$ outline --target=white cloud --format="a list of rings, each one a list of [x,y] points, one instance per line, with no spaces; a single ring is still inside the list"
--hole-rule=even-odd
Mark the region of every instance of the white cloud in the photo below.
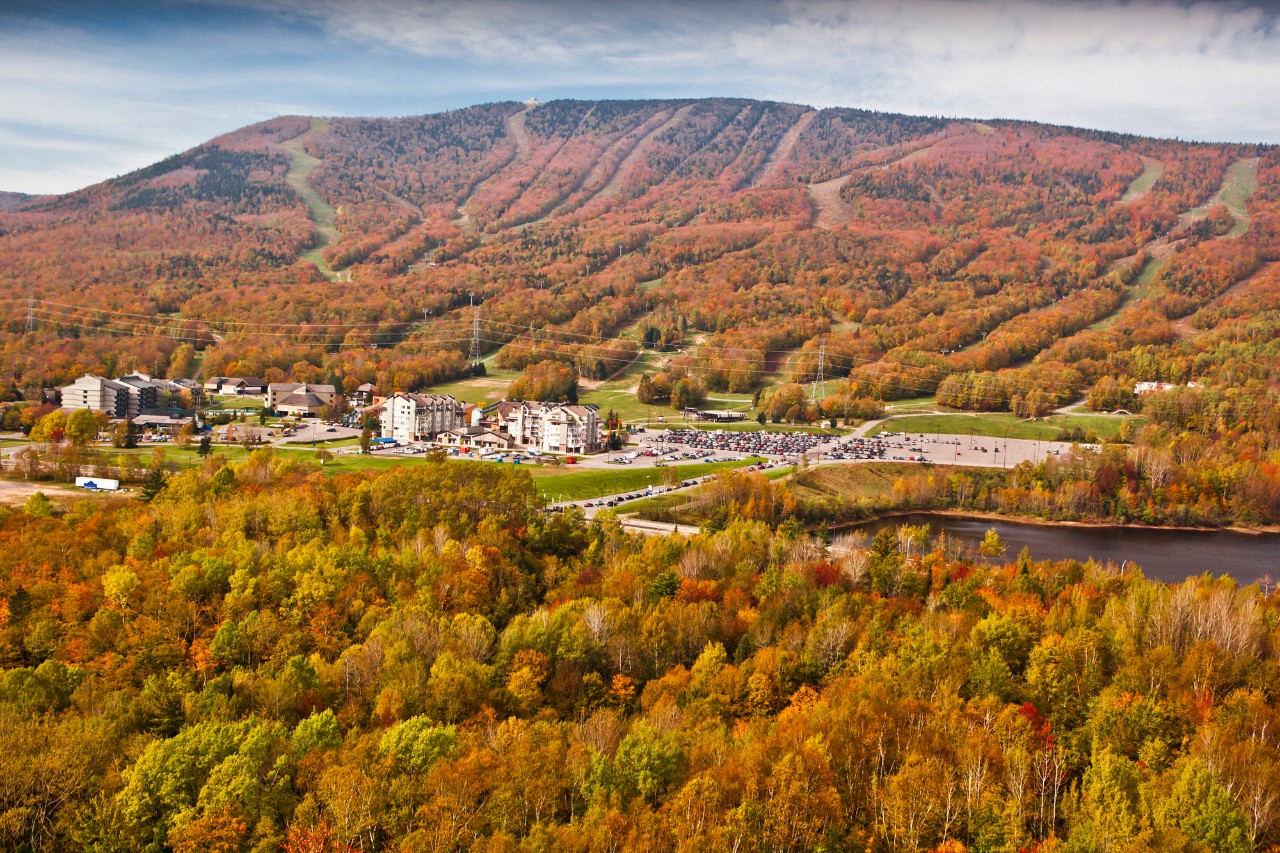
[[[382,46],[434,60],[452,60],[520,69],[519,85],[559,84],[576,74],[582,83],[598,87],[643,81],[656,93],[740,94],[811,103],[959,115],[1038,119],[1161,134],[1280,142],[1280,120],[1263,108],[1258,93],[1280,93],[1280,45],[1273,12],[1246,2],[1201,2],[1188,5],[1163,0],[1052,2],[1045,0],[802,0],[745,3],[705,2],[570,3],[505,0],[470,2],[379,0],[354,5],[338,0],[259,0],[268,10],[321,24],[335,40]]]
[[[1280,115],[1269,108],[1280,90],[1280,40],[1274,8],[1254,2],[1175,2],[1171,0],[771,0],[613,0],[420,0],[183,0],[168,7],[170,23],[136,33],[76,23],[74,14],[52,19],[8,19],[0,12],[0,189],[66,190],[99,165],[98,178],[116,174],[249,122],[284,112],[371,115],[435,111],[484,100],[527,97],[644,97],[729,95],[926,114],[1029,119],[1158,135],[1224,140],[1280,142]],[[202,24],[210,8],[218,13],[215,27]]]

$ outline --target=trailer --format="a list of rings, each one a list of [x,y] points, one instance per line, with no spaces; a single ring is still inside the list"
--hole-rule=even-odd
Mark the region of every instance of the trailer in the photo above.
[[[80,488],[97,491],[118,491],[120,487],[120,483],[118,479],[87,477],[77,477],[75,481],[75,487]]]

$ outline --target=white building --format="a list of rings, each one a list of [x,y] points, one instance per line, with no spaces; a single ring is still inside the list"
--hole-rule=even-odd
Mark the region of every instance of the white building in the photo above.
[[[486,410],[485,414],[495,429],[508,435],[516,446],[534,448],[546,452],[571,453],[591,453],[600,450],[598,410],[595,405],[580,405],[553,403],[504,401]]]
[[[102,377],[87,374],[77,379],[72,385],[61,387],[62,407],[68,409],[85,409],[105,412],[114,418],[126,418],[139,414],[139,398],[133,394],[131,386]]]
[[[286,383],[270,383],[267,388],[265,404],[266,408],[284,414],[315,413],[324,406],[332,406],[336,397],[336,388],[330,384]]]
[[[1142,381],[1136,383],[1134,387],[1134,394],[1137,396],[1142,396],[1147,394],[1171,390],[1179,386],[1169,383],[1154,381]],[[1197,388],[1199,383],[1193,382],[1188,382],[1185,387],[1192,388]]]
[[[429,395],[405,393],[396,393],[387,398],[382,405],[381,420],[381,436],[405,443],[424,440],[433,440],[441,433],[464,425],[464,406],[451,395]]]
[[[261,379],[254,377],[214,377],[205,382],[204,389],[207,393],[213,394],[243,396],[257,396],[266,393],[266,386]]]

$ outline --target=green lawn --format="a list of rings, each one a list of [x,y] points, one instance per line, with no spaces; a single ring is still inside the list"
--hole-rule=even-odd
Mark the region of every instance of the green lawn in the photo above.
[[[216,396],[211,398],[216,401],[213,405],[206,406],[205,411],[219,411],[249,409],[263,409],[265,404],[261,398],[253,397],[223,396]]]
[[[933,409],[937,407],[936,395],[931,395],[927,396],[907,399],[885,403],[886,412],[891,415],[897,412],[924,409]]]
[[[889,419],[870,430],[868,435],[899,431],[929,434],[934,433],[1029,439],[1054,440],[1063,429],[1072,430],[1077,427],[1086,432],[1093,429],[1101,439],[1107,439],[1116,435],[1123,421],[1133,419],[1120,416],[1096,415],[1054,415],[1038,421],[1027,421],[1005,413],[983,413],[974,415],[954,414],[925,415]]]
[[[641,489],[662,483],[665,473],[673,470],[678,472],[682,480],[702,476],[715,471],[743,467],[754,463],[747,460],[737,460],[732,462],[679,465],[657,468],[653,467],[639,468],[619,466],[605,470],[589,470],[566,466],[561,467],[539,466],[531,469],[535,484],[549,500],[579,500]]]
[[[495,369],[490,365],[486,365],[488,375],[477,377],[470,377],[432,386],[426,389],[426,393],[451,395],[463,402],[489,404],[505,399],[506,390],[510,383],[519,377],[520,372]]]

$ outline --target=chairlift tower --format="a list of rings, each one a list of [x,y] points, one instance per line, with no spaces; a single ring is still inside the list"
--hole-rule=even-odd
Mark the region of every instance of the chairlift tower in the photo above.
[[[481,354],[480,345],[480,312],[479,305],[475,305],[474,294],[471,294],[471,303],[473,307],[473,321],[472,340],[469,361],[474,364],[480,361]]]
[[[819,403],[826,397],[824,372],[825,366],[825,340],[820,338],[818,362],[817,370],[812,384],[811,397],[811,401],[815,403]]]

